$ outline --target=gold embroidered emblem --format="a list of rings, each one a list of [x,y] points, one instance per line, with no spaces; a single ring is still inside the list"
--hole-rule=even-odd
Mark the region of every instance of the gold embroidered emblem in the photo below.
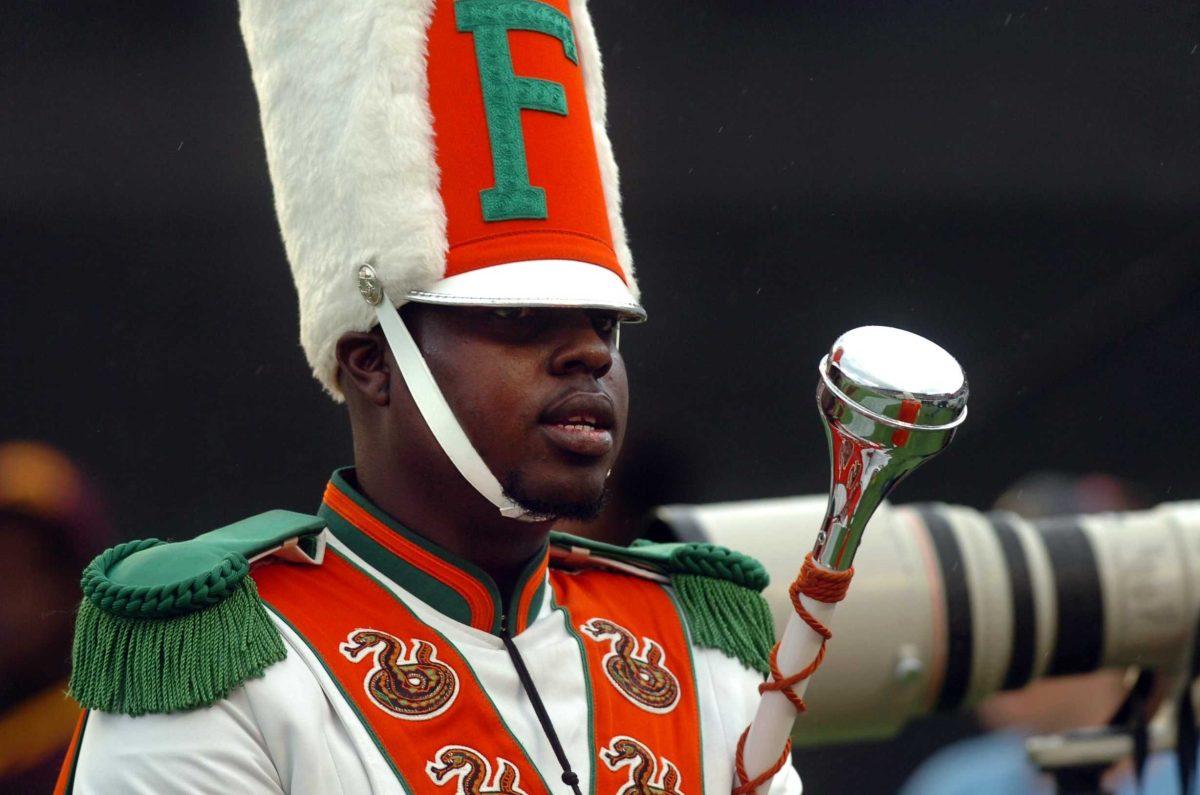
[[[349,633],[347,641],[339,645],[340,654],[356,664],[370,653],[374,654],[374,664],[364,678],[364,689],[371,700],[382,710],[395,717],[408,720],[426,720],[442,713],[452,705],[458,693],[458,679],[453,669],[436,658],[436,646],[427,641],[413,639],[411,655],[404,641],[378,630],[360,628]]]
[[[664,757],[657,758],[643,743],[624,735],[611,738],[609,745],[600,752],[601,759],[609,769],[615,771],[624,766],[629,767],[629,780],[615,795],[684,795],[680,788],[681,782],[678,768]]]
[[[465,746],[453,745],[443,747],[426,766],[426,773],[435,784],[444,785],[453,777],[457,777],[456,795],[527,795],[519,786],[519,772],[514,764],[503,758],[496,758],[498,769],[493,779],[491,762],[479,751]]]
[[[661,645],[645,636],[640,653],[636,639],[628,630],[612,621],[600,618],[593,618],[580,626],[580,630],[591,639],[602,642],[605,638],[610,639],[610,650],[603,659],[603,666],[606,676],[622,695],[640,708],[653,713],[663,714],[671,712],[679,701],[679,682],[666,665],[665,656]]]

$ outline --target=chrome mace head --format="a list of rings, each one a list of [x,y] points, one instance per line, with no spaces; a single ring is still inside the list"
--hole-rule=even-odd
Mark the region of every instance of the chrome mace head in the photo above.
[[[838,338],[820,364],[817,400],[829,444],[831,475],[829,502],[813,553],[816,562],[831,570],[840,571],[850,568],[865,528],[875,510],[902,478],[945,448],[967,415],[968,385],[964,374],[956,360],[939,346],[910,332],[884,326],[867,326],[851,330]]]

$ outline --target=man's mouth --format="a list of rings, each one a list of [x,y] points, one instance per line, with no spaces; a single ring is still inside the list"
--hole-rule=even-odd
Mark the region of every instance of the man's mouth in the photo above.
[[[548,408],[540,418],[541,427],[552,444],[567,452],[586,457],[601,457],[611,452],[614,442],[612,430],[614,424],[614,411],[611,400],[603,393],[575,393]]]

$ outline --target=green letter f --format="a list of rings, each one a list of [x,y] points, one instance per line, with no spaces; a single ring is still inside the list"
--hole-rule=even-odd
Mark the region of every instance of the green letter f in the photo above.
[[[457,30],[473,34],[493,161],[494,186],[481,191],[483,218],[488,222],[515,219],[545,219],[547,215],[545,190],[530,184],[520,114],[521,109],[539,110],[566,116],[567,112],[565,92],[561,84],[545,80],[515,76],[508,41],[508,30],[527,30],[552,36],[562,41],[565,57],[578,64],[575,43],[569,19],[555,8],[537,0],[457,0],[455,6]]]

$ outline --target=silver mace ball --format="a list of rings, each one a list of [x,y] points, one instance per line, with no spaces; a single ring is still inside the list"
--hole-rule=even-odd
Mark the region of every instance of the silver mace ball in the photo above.
[[[955,359],[938,345],[908,331],[882,326],[865,326],[848,331],[836,340],[827,356],[820,361],[817,400],[829,444],[831,475],[828,508],[813,551],[813,559],[828,570],[843,571],[850,568],[865,528],[877,507],[905,476],[943,450],[967,415],[968,387],[964,372]]]

